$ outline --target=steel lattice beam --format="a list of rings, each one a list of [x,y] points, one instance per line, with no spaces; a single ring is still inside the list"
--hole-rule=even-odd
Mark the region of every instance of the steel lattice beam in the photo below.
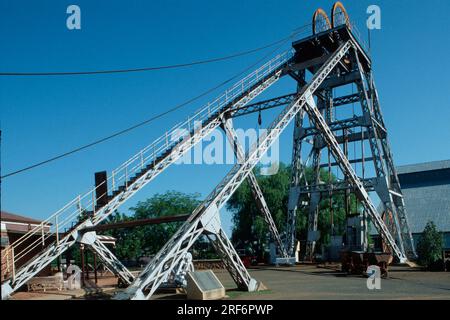
[[[315,184],[296,190],[297,193],[312,195],[316,192],[329,194],[334,191],[356,191],[359,198],[370,201],[366,190],[376,191],[387,211],[391,212],[392,222],[388,226],[380,222],[372,204],[368,203],[363,204],[369,214],[383,237],[401,261],[405,261],[407,256],[414,257],[413,244],[404,208],[404,202],[387,141],[387,132],[378,103],[377,95],[373,82],[368,81],[369,77],[362,68],[358,55],[358,47],[354,46],[352,53],[353,64],[357,68],[353,68],[341,78],[342,74],[331,76],[321,85],[320,89],[328,90],[334,87],[353,83],[357,85],[358,93],[333,99],[333,107],[359,102],[362,108],[363,116],[331,122],[325,121],[330,132],[344,131],[343,136],[333,135],[319,139],[315,138],[327,134],[320,125],[320,121],[312,110],[312,105],[319,115],[324,109],[321,105],[315,106],[311,102],[308,106],[310,119],[314,126],[302,129],[302,139],[314,135],[314,143],[313,148],[321,149],[330,147],[332,142],[338,144],[361,141],[368,140],[372,156],[350,161],[345,157],[344,164],[340,158],[331,164],[319,166],[326,167],[340,166],[348,180],[329,185],[325,184]],[[376,178],[366,179],[359,185],[366,189],[362,194],[356,189],[357,184],[353,178],[358,178],[355,173],[354,177],[348,176],[348,168],[352,169],[350,163],[369,162],[374,163]],[[311,228],[313,221],[314,203],[310,206],[309,231],[315,231]],[[360,127],[361,132],[351,131]],[[345,130],[350,130],[350,134],[346,134]],[[317,98],[323,99],[323,94]],[[306,250],[310,253],[314,250]],[[333,155],[338,151],[334,150]]]
[[[234,108],[229,112],[229,116],[234,118],[266,110],[281,106],[287,105],[293,101],[298,94],[290,94],[282,96],[272,99],[265,100],[260,102],[247,105],[238,108]]]
[[[365,118],[366,117],[359,117],[355,116],[355,117],[348,119],[336,121],[330,123],[329,126],[332,131],[341,131],[345,129],[351,129],[360,126],[366,126],[367,124]],[[303,139],[310,136],[318,135],[319,133],[318,129],[312,126],[313,127],[309,127],[302,129],[301,136],[299,136]]]
[[[336,107],[360,102],[361,98],[361,95],[358,93],[354,94],[353,94],[335,98],[333,100],[333,107]]]
[[[226,202],[246,178],[263,155],[286,128],[295,116],[303,107],[308,99],[333,69],[350,48],[350,42],[346,42],[336,51],[325,65],[321,67],[310,83],[302,91],[298,98],[286,108],[282,112],[272,123],[267,132],[260,140],[258,144],[254,145],[244,163],[235,165],[232,169],[198,208],[194,211],[192,215],[158,253],[126,291],[117,296],[118,299],[148,299],[165,279],[174,266],[189,249],[195,241],[204,231],[208,231],[210,225],[217,217],[217,212]],[[236,268],[235,272],[239,274],[239,282],[243,282],[248,289],[254,289],[252,279],[240,268]],[[144,294],[144,288],[149,288],[149,292]],[[228,256],[230,261],[234,261],[233,256]]]
[[[234,118],[254,113],[263,111],[282,106],[286,105],[292,102],[298,94],[294,93],[274,98],[243,106],[238,108],[234,108],[228,113]],[[353,94],[335,98],[333,100],[333,106],[336,107],[359,102],[362,99],[359,93]]]
[[[380,138],[388,172],[390,187],[393,197],[393,205],[395,206],[397,215],[399,221],[400,229],[406,254],[413,259],[417,258],[417,254],[415,249],[414,242],[406,212],[404,200],[401,189],[399,180],[394,163],[393,158],[387,136],[387,134]],[[379,103],[378,93],[375,87],[373,79],[371,79],[371,95],[375,116],[379,123],[385,128],[385,126]]]
[[[347,189],[353,190],[353,185],[348,181],[343,180],[338,182],[330,183],[326,183],[312,184],[304,186],[300,186],[296,188],[296,192],[300,194],[320,193],[323,194],[330,194],[330,192],[340,191],[349,190]],[[376,179],[370,178],[368,179],[361,179],[361,181],[367,191],[374,191],[377,182]]]
[[[106,265],[108,269],[116,275],[121,279],[123,283],[129,285],[134,279],[133,275],[114,255],[98,238],[91,244],[89,246],[101,259]]]
[[[305,253],[305,259],[312,260],[315,249],[316,239],[311,237],[316,234],[318,225],[319,214],[320,192],[311,192],[310,195],[308,218],[308,236]],[[331,107],[332,95],[331,90],[324,90],[318,97],[319,104],[317,106],[320,112],[323,112],[326,116],[326,121],[328,125],[332,122],[333,115],[332,117]],[[319,146],[320,135],[316,135],[314,138],[313,157],[313,185],[319,185],[320,179],[321,148]]]
[[[325,140],[327,141],[334,156],[341,164],[341,169],[347,176],[355,188],[355,192],[367,211],[377,229],[385,240],[393,250],[394,253],[402,263],[407,261],[405,254],[398,246],[395,240],[392,236],[389,230],[377,211],[362,183],[354,171],[341,149],[332,132],[319,112],[314,100],[311,95],[306,106],[306,110],[312,120],[320,130]]]
[[[91,218],[79,224],[65,236],[47,247],[44,251],[37,255],[26,264],[19,269],[12,281],[2,284],[2,299],[6,298],[35,275],[46,266],[75,243],[78,236],[78,232],[83,229],[90,226],[99,224],[131,197],[176,161],[184,154],[205,137],[207,136],[220,126],[221,122],[219,116],[223,113],[233,108],[238,108],[249,102],[268,88],[282,76],[284,66],[290,61],[288,60],[276,68],[271,69],[268,75],[264,77],[256,84],[244,92],[216,114],[211,116],[211,118],[199,128],[194,129],[190,135],[180,141],[166,152],[165,156],[151,166],[138,178],[122,187],[117,194],[114,195],[105,206],[99,208]]]
[[[377,120],[375,113],[374,113],[373,100],[369,98],[370,90],[368,80],[363,71],[356,49],[355,50],[355,58],[359,69],[361,80],[357,82],[358,88],[363,95],[364,99],[361,100],[361,104],[366,117],[370,122],[370,138],[369,140],[372,153],[374,159],[375,169],[378,178],[384,182],[383,184],[379,184],[380,187],[376,189],[386,209],[393,212],[395,229],[390,229],[391,233],[397,236],[397,243],[402,253],[406,254],[399,221],[396,208],[393,202],[393,195],[389,192],[390,178],[387,169],[387,165],[383,157],[383,150],[381,142],[381,139],[386,136],[386,131],[379,117]],[[385,133],[382,137],[379,135]]]
[[[257,207],[262,214],[269,228],[272,237],[277,244],[283,258],[290,258],[286,250],[282,241],[275,223],[269,208],[265,200],[261,189],[253,172],[250,172],[247,179]],[[232,118],[227,118],[229,119],[224,118],[222,126],[231,145],[236,156],[238,163],[245,163],[245,153],[240,143],[239,143],[237,135],[233,127]]]
[[[320,149],[326,146],[331,150],[336,161],[348,180],[341,184],[347,191],[351,187],[362,202],[378,231],[401,261],[406,261],[405,250],[415,256],[411,233],[409,228],[398,178],[387,138],[387,132],[381,112],[377,92],[369,71],[364,72],[358,57],[361,49],[356,42],[349,40],[332,53],[307,62],[321,68],[309,68],[315,72],[310,82],[306,83],[303,71],[296,73],[291,64],[295,59],[284,57],[274,65],[268,63],[263,76],[258,73],[261,69],[255,71],[251,80],[248,76],[238,83],[239,91],[232,91],[233,95],[229,100],[227,91],[224,99],[225,103],[203,118],[200,127],[193,128],[188,120],[190,134],[169,145],[168,139],[156,156],[153,150],[153,162],[141,168],[132,179],[128,179],[125,165],[125,182],[108,197],[108,202],[105,206],[97,208],[92,200],[92,211],[87,211],[89,218],[79,223],[60,239],[49,245],[16,272],[12,281],[2,284],[2,299],[24,284],[57,257],[77,242],[83,242],[88,235],[83,229],[98,225],[126,201],[203,139],[224,123],[223,118],[235,117],[276,107],[287,105],[269,127],[267,132],[249,152],[246,158],[242,148],[238,145],[236,156],[241,162],[234,167],[151,261],[125,292],[121,293],[117,298],[136,299],[148,299],[160,285],[168,280],[180,264],[195,241],[204,233],[208,234],[238,286],[253,291],[257,285],[255,280],[251,278],[220,225],[219,211],[243,181],[249,179],[254,195],[274,237],[280,248],[284,247],[252,170],[263,155],[294,118],[296,122],[294,135],[293,170],[289,200],[286,250],[281,252],[285,256],[292,256],[293,244],[295,237],[295,217],[301,192],[300,181],[304,174],[304,167],[301,160],[301,144],[303,139],[310,135],[315,136],[315,148],[319,155],[314,157],[316,171],[320,168]],[[313,96],[325,97],[324,91],[355,82],[358,87],[358,93],[329,100],[335,107],[360,101],[364,116],[340,121],[324,120],[321,113],[325,108],[316,105]],[[369,139],[377,179],[369,184],[359,178],[338,144],[344,141],[357,141]],[[286,74],[290,74],[301,85],[296,95],[288,95],[250,105],[246,105]],[[129,272],[104,245],[92,241],[88,243],[109,266],[129,283],[131,279]],[[367,192],[371,188],[377,191],[395,223],[389,229],[380,217]],[[364,127],[368,131],[339,137],[334,136],[333,131],[352,128],[357,126]],[[314,205],[314,197],[319,196],[323,189],[316,178],[316,184],[304,187]],[[303,129],[303,119],[305,110],[315,127]],[[342,63],[342,58],[352,53],[356,69],[349,63]],[[235,135],[231,127],[225,130],[233,140]],[[317,221],[317,212],[310,209],[310,215],[314,212],[311,222]],[[397,244],[392,234],[398,235]],[[80,206],[80,215],[84,211]]]
[[[212,235],[209,235],[208,237],[224,263],[226,268],[237,285],[239,289],[251,291],[255,291],[257,288],[257,283],[248,273],[239,256],[236,252],[232,244],[226,235],[222,228]]]
[[[96,213],[96,216],[93,220],[94,226],[104,220],[109,213],[113,211],[125,201],[133,195],[144,186],[154,179],[158,175],[177,160],[184,154],[200,141],[211,133],[221,125],[220,114],[234,108],[238,108],[246,104],[264,91],[279,79],[282,73],[281,67],[279,71],[274,70],[272,76],[268,77],[252,90],[238,99],[238,100],[232,103],[218,114],[214,115],[208,123],[197,130],[194,130],[193,133],[171,149],[167,156],[133,183],[128,186],[125,190],[116,197],[117,201],[112,201],[106,206]]]
[[[302,148],[302,141],[300,137],[301,128],[303,127],[304,113],[302,109],[295,117],[294,137],[292,159],[292,170],[289,194],[288,203],[288,208],[286,230],[286,247],[290,256],[294,255],[295,242],[296,236],[296,220],[300,198],[300,194],[297,190],[301,183],[302,178],[305,176],[305,172],[301,154]]]
[[[308,237],[312,237],[313,232],[317,230],[319,210],[320,194],[319,192],[315,192],[311,191],[310,194],[309,206],[308,215]],[[321,150],[314,148],[313,163],[312,167],[313,169],[313,180],[315,185],[319,185],[320,173],[320,168]],[[312,260],[315,248],[316,240],[308,238],[307,241],[305,253],[305,259]]]

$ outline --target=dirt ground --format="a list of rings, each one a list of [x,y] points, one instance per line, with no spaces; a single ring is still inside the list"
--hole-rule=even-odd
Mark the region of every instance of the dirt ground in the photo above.
[[[44,292],[16,292],[11,298],[11,300],[59,300],[82,299],[84,300],[89,299],[110,299],[113,293],[117,291],[117,278],[111,274],[103,277],[99,277],[96,285],[93,279],[86,280],[85,286],[81,289],[75,290],[64,290],[60,291],[52,290]]]
[[[339,266],[298,265],[293,267],[259,267],[248,270],[251,275],[266,286],[268,290],[253,293],[237,291],[234,283],[226,270],[215,270],[216,274],[227,290],[227,299],[238,300],[265,300],[269,299],[302,300],[332,300],[336,299],[355,300],[362,300],[377,299],[388,300],[441,299],[450,300],[450,272],[424,272],[418,269],[397,266],[391,267],[389,277],[381,280],[381,290],[368,290],[366,283],[367,279],[362,276],[347,275],[339,271]],[[117,283],[117,278],[111,276],[100,279],[96,287],[91,279],[91,286],[82,290],[39,293],[18,292],[11,297],[16,300],[28,299],[37,300],[93,299],[109,299],[118,289],[114,287]],[[156,293],[152,299],[185,299],[185,295],[171,292]]]

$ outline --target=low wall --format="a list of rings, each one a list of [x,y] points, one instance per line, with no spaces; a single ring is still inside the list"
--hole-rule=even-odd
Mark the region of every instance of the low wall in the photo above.
[[[221,259],[206,259],[204,260],[194,260],[193,262],[195,270],[209,270],[209,269],[213,270],[224,269],[225,267]]]

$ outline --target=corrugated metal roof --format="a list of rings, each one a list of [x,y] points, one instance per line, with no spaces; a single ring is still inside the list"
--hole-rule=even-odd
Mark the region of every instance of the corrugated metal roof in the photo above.
[[[450,184],[446,184],[444,185],[430,186],[402,189],[403,192],[408,219],[412,233],[421,233],[424,229],[428,221],[433,221],[441,232],[450,232]]]
[[[445,169],[449,169],[450,167],[450,160],[444,160],[442,161],[427,162],[425,163],[416,164],[401,166],[397,167],[397,173],[400,174],[406,174],[411,173],[428,171]]]
[[[450,160],[445,160],[398,167],[398,171],[403,188],[402,189],[404,196],[408,219],[412,233],[421,233],[424,229],[428,221],[433,221],[441,232],[450,232],[450,180],[448,180],[450,169]]]
[[[402,175],[399,179],[408,182],[403,184],[402,192],[404,197],[407,215],[410,227],[412,233],[422,233],[428,221],[433,221],[441,232],[450,232],[450,182],[448,179],[450,168],[450,160],[440,161],[403,166],[397,168],[398,175]],[[373,225],[371,228],[371,234],[377,233]],[[378,205],[378,212],[382,211],[382,205]],[[444,170],[442,173],[436,172],[438,170]],[[433,173],[428,171],[436,171]]]

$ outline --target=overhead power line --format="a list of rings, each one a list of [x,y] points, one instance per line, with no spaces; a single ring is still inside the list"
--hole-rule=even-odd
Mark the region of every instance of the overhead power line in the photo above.
[[[192,102],[196,101],[223,86],[231,82],[266,59],[280,49],[284,44],[297,35],[305,30],[310,24],[298,28],[293,31],[290,36],[275,42],[279,45],[254,63],[230,78],[217,85],[194,97],[178,105],[141,122],[102,138],[69,151],[47,159],[29,166],[8,173],[0,177],[2,179],[10,177],[33,169],[55,161],[76,153],[94,146],[131,131],[154,121],[164,116],[184,107]]]
[[[285,38],[266,45],[253,49],[229,55],[215,58],[185,63],[159,66],[128,69],[97,70],[91,71],[78,71],[56,72],[0,72],[0,76],[63,76],[86,75],[113,74],[122,73],[126,73],[145,72],[161,70],[183,68],[223,61],[229,60],[247,55],[261,51],[272,47],[286,40]],[[290,38],[291,36],[287,37]]]

